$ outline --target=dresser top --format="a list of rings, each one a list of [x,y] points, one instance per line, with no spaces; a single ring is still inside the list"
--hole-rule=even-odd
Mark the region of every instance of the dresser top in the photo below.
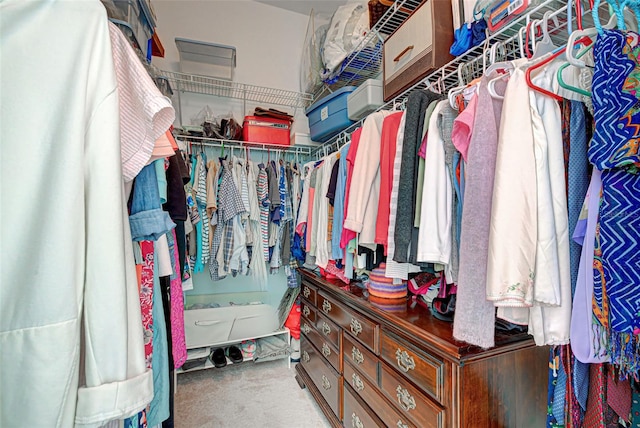
[[[302,279],[341,303],[364,314],[375,321],[379,322],[382,328],[390,331],[409,341],[429,348],[446,358],[456,360],[460,362],[486,358],[509,351],[535,346],[532,337],[525,333],[514,333],[506,332],[496,329],[495,334],[495,347],[487,350],[453,339],[453,323],[440,320],[434,317],[427,308],[408,296],[404,301],[385,299],[370,298],[368,292],[353,282],[349,285],[345,284],[339,280],[326,279],[314,272],[304,269],[299,269]]]

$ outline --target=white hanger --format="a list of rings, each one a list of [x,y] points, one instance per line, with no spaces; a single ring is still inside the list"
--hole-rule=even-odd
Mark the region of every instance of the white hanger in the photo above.
[[[536,21],[539,23],[543,33],[543,37],[539,42],[535,44],[534,51],[533,55],[531,59],[536,59],[540,58],[549,53],[557,49],[557,46],[555,46],[549,34],[548,27],[549,20],[551,17],[551,12],[547,11],[543,16],[542,21]],[[532,40],[536,41],[535,40],[535,36],[536,22],[531,26],[532,36]]]

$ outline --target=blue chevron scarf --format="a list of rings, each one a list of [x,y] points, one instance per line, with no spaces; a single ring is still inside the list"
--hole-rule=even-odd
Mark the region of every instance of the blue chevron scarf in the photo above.
[[[594,326],[606,340],[611,362],[619,367],[623,378],[630,375],[637,378],[640,366],[640,155],[638,148],[640,137],[640,38],[637,33],[606,30],[598,38],[594,47],[595,65],[592,87],[593,97],[595,128],[588,152],[590,162],[602,172],[602,191],[594,258],[594,294],[593,298]]]

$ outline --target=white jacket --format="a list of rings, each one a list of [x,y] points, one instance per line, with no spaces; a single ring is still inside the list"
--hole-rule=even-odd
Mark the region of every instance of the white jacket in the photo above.
[[[97,1],[24,2],[19,0],[0,1],[2,101],[0,139],[1,202],[0,343],[0,426],[56,427],[99,426],[103,421],[133,415],[150,402],[153,394],[152,375],[145,367],[140,307],[124,196],[120,146],[118,95],[105,8]],[[25,55],[25,46],[42,46],[45,40],[47,49],[39,49],[37,55]]]
[[[379,111],[369,115],[364,122],[354,165],[348,203],[347,216],[344,222],[344,228],[348,229],[360,234],[358,244],[375,248],[375,231],[380,190],[380,152],[382,125],[385,117],[394,112],[386,111]]]

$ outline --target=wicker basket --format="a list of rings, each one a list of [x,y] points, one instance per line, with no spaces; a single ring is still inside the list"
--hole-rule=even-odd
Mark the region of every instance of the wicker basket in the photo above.
[[[370,28],[373,28],[378,21],[385,13],[393,2],[386,0],[369,0],[368,4],[369,18]]]

